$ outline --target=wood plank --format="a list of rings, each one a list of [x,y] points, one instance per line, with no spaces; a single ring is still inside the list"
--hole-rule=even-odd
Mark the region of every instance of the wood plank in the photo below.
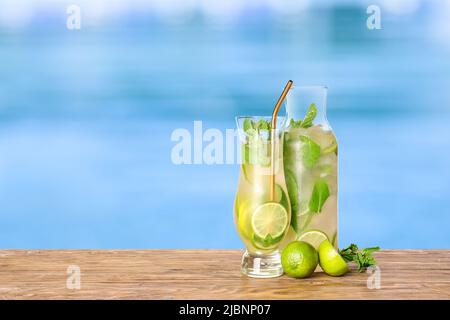
[[[367,289],[367,281],[369,274],[353,271],[343,277],[330,277],[321,272],[317,272],[309,279],[292,279],[285,276],[272,279],[252,279],[241,275],[239,271],[240,260],[242,252],[235,250],[48,250],[0,250],[0,299],[7,299],[450,299],[450,250],[386,250],[375,254],[381,271],[381,289]],[[66,282],[68,275],[66,271],[69,265],[78,265],[81,270],[81,289],[66,289]]]

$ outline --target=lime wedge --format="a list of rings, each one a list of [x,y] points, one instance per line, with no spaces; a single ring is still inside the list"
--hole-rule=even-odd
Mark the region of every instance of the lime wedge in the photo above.
[[[325,149],[322,150],[322,155],[334,152],[335,153],[337,154],[337,145],[334,141],[330,146]]]
[[[320,265],[324,272],[331,276],[340,276],[348,272],[349,270],[348,266],[344,260],[339,254],[338,252],[328,240],[324,240],[319,247],[319,261]]]
[[[301,234],[298,238],[299,241],[304,241],[309,243],[310,244],[318,251],[319,247],[324,240],[328,240],[328,238],[325,233],[322,232],[318,230],[310,230]]]
[[[256,239],[260,239],[263,241],[257,241],[264,247],[270,246],[277,242],[281,241],[283,235],[287,227],[288,221],[288,213],[283,206],[275,202],[267,202],[257,207],[252,215],[251,224],[254,234]]]

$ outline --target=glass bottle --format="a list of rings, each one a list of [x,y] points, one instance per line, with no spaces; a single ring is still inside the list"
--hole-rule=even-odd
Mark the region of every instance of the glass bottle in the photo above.
[[[283,156],[285,175],[292,211],[290,231],[299,240],[306,239],[317,248],[325,237],[337,248],[338,244],[338,150],[336,138],[326,116],[326,108],[327,88],[323,86],[294,86],[287,95],[286,102],[287,119],[285,123],[284,134],[284,147]]]

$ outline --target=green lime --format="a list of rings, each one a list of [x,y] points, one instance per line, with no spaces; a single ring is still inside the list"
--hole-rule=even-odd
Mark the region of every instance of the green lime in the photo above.
[[[318,262],[318,255],[316,250],[309,243],[302,241],[295,241],[287,245],[282,252],[281,259],[282,266],[284,271],[288,276],[296,278],[304,278],[309,276],[313,273],[317,266]]]
[[[254,239],[258,247],[267,248],[278,242],[282,239],[288,223],[288,214],[285,208],[281,205],[275,202],[267,202],[257,207],[252,215],[251,224],[254,235]]]
[[[324,240],[328,240],[328,237],[322,232],[318,230],[310,230],[301,234],[298,238],[299,241],[303,241],[307,242],[313,246],[316,250],[318,250],[320,245]]]
[[[331,276],[340,276],[348,272],[349,270],[348,266],[344,260],[339,254],[338,252],[327,239],[320,244],[319,249],[319,257],[320,265],[324,272]]]

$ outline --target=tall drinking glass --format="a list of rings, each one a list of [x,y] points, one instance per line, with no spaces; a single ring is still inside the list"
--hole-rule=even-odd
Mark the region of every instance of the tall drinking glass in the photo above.
[[[240,237],[247,248],[242,259],[241,269],[242,273],[251,277],[265,278],[281,276],[283,272],[280,260],[279,247],[287,232],[291,217],[290,203],[285,182],[282,157],[283,151],[283,133],[280,129],[271,130],[270,117],[236,117],[241,145],[241,157],[242,161],[234,209],[234,218],[236,227]],[[276,128],[282,128],[284,119],[279,118]]]

